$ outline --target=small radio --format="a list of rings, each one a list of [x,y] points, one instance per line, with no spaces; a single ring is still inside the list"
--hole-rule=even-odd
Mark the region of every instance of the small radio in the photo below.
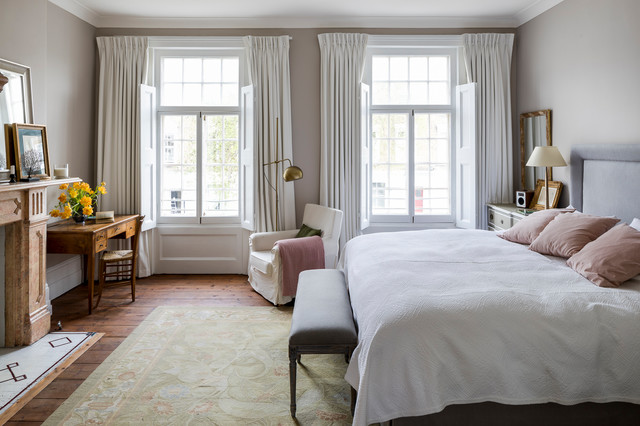
[[[516,206],[519,207],[524,208],[528,208],[532,200],[534,195],[534,191],[516,191]]]

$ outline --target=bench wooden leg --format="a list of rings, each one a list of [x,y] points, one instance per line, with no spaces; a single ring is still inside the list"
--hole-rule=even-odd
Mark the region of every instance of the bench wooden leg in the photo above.
[[[297,351],[294,347],[289,347],[290,371],[290,386],[291,402],[290,406],[291,416],[295,418],[296,412],[296,371],[297,367],[296,362],[299,358]]]

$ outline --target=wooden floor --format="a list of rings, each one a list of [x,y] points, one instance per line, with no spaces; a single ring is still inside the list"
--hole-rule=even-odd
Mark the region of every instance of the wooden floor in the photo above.
[[[87,331],[102,332],[106,335],[76,361],[5,424],[10,425],[35,425],[41,423],[61,405],[110,353],[158,306],[270,306],[272,305],[252,290],[245,275],[160,275],[138,280],[136,287],[136,301],[132,303],[128,286],[106,288],[99,306],[92,315],[87,315],[87,286],[79,286],[53,301],[52,332],[56,327],[59,320],[64,331]]]

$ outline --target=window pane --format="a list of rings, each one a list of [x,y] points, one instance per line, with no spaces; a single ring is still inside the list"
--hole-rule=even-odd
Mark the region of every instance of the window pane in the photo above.
[[[409,55],[403,56],[396,55],[392,56],[381,56],[377,55],[372,57],[372,105],[429,105],[450,104],[451,97],[449,92],[451,88],[450,75],[450,56]]]
[[[451,215],[450,174],[450,113],[416,113],[414,123],[414,132],[415,136],[414,149],[415,190],[414,201],[416,215]]]
[[[449,81],[449,58],[446,56],[434,56],[429,58],[429,80]]]
[[[372,149],[372,214],[377,215],[391,215],[408,214],[408,176],[409,164],[408,149],[409,145],[408,134],[409,115],[405,113],[385,114],[373,114],[372,119],[373,132]]]
[[[161,170],[161,189],[160,216],[191,217],[196,215],[196,207],[197,174],[196,165],[197,151],[196,124],[197,117],[193,115],[164,115],[161,119],[161,139],[162,143]]]
[[[204,162],[204,192],[203,207],[205,216],[237,216],[239,212],[238,196],[239,190],[239,166],[238,143],[238,133],[239,117],[235,115],[208,115],[203,122],[204,144],[205,157]]]
[[[184,77],[183,82],[202,82],[202,58],[184,58]]]
[[[162,58],[161,85],[162,89],[161,96],[161,106],[239,106],[239,58],[231,56],[224,57],[200,57]]]
[[[164,58],[163,61],[162,73],[164,82],[182,82],[182,58]]]

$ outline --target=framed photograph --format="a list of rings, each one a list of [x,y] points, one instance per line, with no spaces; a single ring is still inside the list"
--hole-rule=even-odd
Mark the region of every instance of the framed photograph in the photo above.
[[[13,126],[13,138],[15,151],[16,173],[18,179],[37,178],[49,178],[51,175],[48,152],[46,126],[41,125],[23,124],[14,123]]]
[[[11,165],[15,165],[15,156],[13,152],[14,151],[13,134],[13,128],[12,124],[5,123],[3,131],[4,131],[5,146],[6,160],[6,168],[9,169]]]
[[[542,179],[537,179],[535,192],[529,208],[535,210],[540,210],[545,209],[546,192],[545,187],[545,181]],[[549,181],[549,208],[554,208],[557,206],[563,186],[562,182],[556,181]]]

